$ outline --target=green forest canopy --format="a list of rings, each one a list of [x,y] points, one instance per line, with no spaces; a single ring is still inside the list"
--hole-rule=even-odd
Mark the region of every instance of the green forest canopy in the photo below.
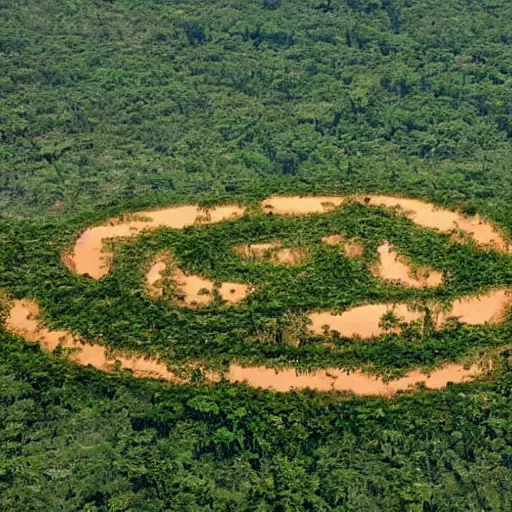
[[[281,364],[298,357],[295,347],[250,344],[247,331],[232,339],[220,336],[251,312],[253,321],[281,315],[285,305],[303,308],[306,290],[293,288],[295,270],[250,269],[254,277],[282,284],[240,313],[230,312],[223,325],[146,300],[140,293],[140,271],[145,259],[162,247],[173,247],[189,268],[226,276],[237,270],[222,248],[253,233],[302,242],[317,240],[331,221],[349,230],[365,229],[368,252],[386,235],[412,258],[452,270],[454,277],[440,293],[446,298],[511,282],[509,258],[465,247],[447,253],[443,238],[378,211],[363,215],[355,206],[326,220],[260,218],[177,234],[163,230],[118,248],[113,275],[98,284],[71,275],[60,261],[60,253],[87,225],[133,209],[186,202],[258,201],[272,193],[369,192],[401,194],[485,214],[510,232],[512,228],[511,143],[512,4],[504,0],[381,0],[143,1],[4,1],[0,5],[0,288],[12,296],[39,298],[50,322],[92,336],[107,331],[118,346],[131,348],[152,329],[154,345],[138,348],[149,353],[185,326],[171,355],[186,360],[199,351],[217,365],[226,357]],[[307,393],[281,395],[225,385],[173,387],[75,367],[1,331],[0,374],[0,509],[19,511],[276,511],[507,511],[512,508],[510,387],[509,353],[503,351],[492,379],[389,401]],[[509,343],[511,324],[490,329],[455,328],[430,336],[389,337],[374,345],[341,344],[337,352],[320,351],[313,342],[300,349],[304,367],[334,365],[368,366],[393,375],[419,364],[427,367]],[[346,305],[361,297],[400,293],[374,285],[367,274],[326,250],[313,261],[310,292],[325,282],[325,276],[358,277],[359,292],[332,286],[330,294],[310,293],[314,304]],[[207,331],[218,336],[198,346]]]
[[[185,197],[220,197],[297,190],[351,191],[357,189],[430,196],[440,202],[468,200],[505,205],[510,202],[510,107],[512,58],[510,21],[512,6],[506,1],[377,0],[235,1],[122,1],[14,2],[2,2],[0,109],[1,141],[0,205],[10,216],[73,215],[80,211],[97,211],[99,206],[124,204],[134,198],[146,203],[182,202]]]

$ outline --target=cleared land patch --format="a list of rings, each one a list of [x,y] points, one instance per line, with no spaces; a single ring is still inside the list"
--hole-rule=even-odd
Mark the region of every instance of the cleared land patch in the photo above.
[[[261,205],[262,209],[276,215],[303,215],[317,213],[327,213],[347,201],[347,197],[337,196],[273,196],[263,201]]]
[[[417,288],[432,287],[441,285],[443,280],[443,274],[427,267],[421,267],[413,269],[409,263],[404,257],[400,256],[387,241],[378,247],[379,261],[371,270],[375,276],[385,280],[391,281],[399,285],[408,286]]]
[[[390,314],[401,323],[408,323],[422,319],[422,313],[409,309],[408,305],[400,305],[372,304],[358,307],[348,310],[340,314],[334,314],[330,312],[324,312],[312,313],[308,316],[311,322],[310,330],[316,334],[323,334],[326,329],[339,332],[343,337],[353,337],[370,338],[379,336],[385,333],[399,330],[395,327],[391,328],[386,328],[383,324],[383,318]]]
[[[205,373],[205,380],[212,383],[217,382],[223,378],[232,383],[244,383],[252,387],[282,392],[289,392],[294,390],[311,389],[317,391],[341,391],[367,396],[371,395],[390,396],[399,391],[412,391],[418,385],[422,385],[429,389],[442,389],[450,382],[455,383],[466,382],[482,374],[484,369],[475,364],[466,369],[463,365],[447,365],[428,374],[415,370],[396,380],[385,382],[382,378],[368,375],[362,372],[333,369],[320,370],[309,373],[299,373],[293,369],[277,370],[261,366],[244,367],[236,364],[231,364],[224,374],[209,372]],[[166,365],[157,361],[140,357],[111,354],[101,345],[87,343],[65,331],[54,331],[41,326],[38,319],[39,307],[35,301],[25,300],[14,301],[4,325],[8,331],[22,336],[30,342],[39,343],[44,350],[52,352],[59,347],[71,349],[70,360],[83,366],[91,366],[102,371],[112,372],[116,367],[130,370],[136,378],[153,378],[177,384],[190,382],[169,371]],[[200,367],[193,363],[191,367]]]
[[[382,378],[369,376],[359,371],[348,371],[337,369],[322,370],[306,374],[300,374],[294,369],[279,370],[263,367],[243,367],[235,365],[230,366],[228,381],[233,382],[244,382],[250,386],[282,392],[289,392],[295,390],[309,389],[326,392],[331,391],[351,392],[357,395],[369,396],[374,395],[389,396],[399,391],[412,391],[417,385],[422,385],[429,389],[442,389],[449,383],[458,383],[467,382],[483,373],[483,369],[476,365],[471,365],[468,369],[461,365],[451,364],[435,370],[429,374],[416,370],[408,373],[403,377],[386,383]]]
[[[286,216],[330,213],[352,201],[371,207],[382,206],[402,213],[417,225],[447,234],[462,234],[483,248],[508,253],[508,243],[496,227],[479,216],[467,216],[417,200],[386,196],[348,197],[339,196],[291,197],[273,196],[260,203],[260,211]],[[353,392],[359,394],[391,394],[396,391],[410,389],[417,381],[432,389],[442,388],[449,382],[462,382],[482,373],[475,365],[467,369],[460,365],[448,365],[427,375],[417,370],[410,372],[404,377],[388,383],[359,371],[351,372],[340,369],[319,370],[311,373],[299,374],[293,369],[280,370],[259,366],[242,366],[232,363],[224,376],[229,382],[246,382],[252,386],[282,391],[309,388],[321,391],[336,390]],[[111,254],[103,251],[103,242],[117,238],[133,237],[145,230],[163,227],[179,229],[196,224],[207,224],[241,217],[246,210],[242,207],[230,205],[202,211],[196,204],[149,212],[139,212],[122,221],[113,220],[103,225],[89,228],[77,238],[73,253],[65,261],[73,272],[99,279],[108,273]],[[326,330],[337,331],[343,336],[350,337],[371,338],[387,332],[400,332],[401,325],[423,321],[425,313],[412,308],[409,304],[389,304],[379,303],[351,308],[339,314],[330,311],[310,312],[311,332],[322,334]],[[248,294],[248,285],[228,282],[217,284],[213,281],[194,275],[186,275],[178,266],[170,271],[164,261],[156,260],[146,274],[146,285],[159,295],[158,287],[166,279],[172,279],[183,297],[182,304],[192,306],[210,303],[217,291],[228,302],[236,304]],[[435,329],[442,329],[452,317],[468,325],[492,324],[502,321],[509,303],[509,289],[502,288],[477,296],[465,297],[454,300],[447,310],[434,311],[433,320]],[[434,271],[413,274],[407,261],[400,259],[389,244],[382,244],[379,249],[380,262],[378,273],[381,278],[394,280],[399,284],[418,288],[441,285],[442,275]],[[15,310],[9,317],[7,327],[16,332],[27,332],[32,341],[40,341],[50,350],[55,346],[57,334],[70,347],[74,342],[67,333],[36,330],[32,323],[31,329],[18,329]],[[292,252],[286,252],[279,242],[270,244],[252,244],[240,250],[242,255],[257,258],[276,253],[276,262],[291,264]],[[348,257],[362,256],[362,247],[358,240],[346,240],[340,235],[329,235],[322,238],[323,243],[342,246]],[[102,347],[95,356],[79,355],[74,360],[82,364],[92,364],[103,369],[108,368],[108,358]],[[155,377],[173,381],[174,376],[165,374],[163,369]],[[128,358],[121,366],[130,367],[132,359]]]

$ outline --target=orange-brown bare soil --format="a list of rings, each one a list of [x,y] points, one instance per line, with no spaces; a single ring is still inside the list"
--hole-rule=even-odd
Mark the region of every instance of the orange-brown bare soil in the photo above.
[[[379,336],[387,332],[397,332],[396,324],[392,323],[388,329],[383,321],[390,312],[401,323],[408,323],[424,319],[423,312],[411,310],[407,304],[388,305],[384,304],[371,304],[353,308],[339,314],[327,311],[310,313],[308,317],[311,321],[310,330],[316,334],[322,334],[326,331],[337,331],[342,337],[351,337],[370,338]],[[459,322],[471,325],[493,324],[502,321],[511,300],[510,289],[497,289],[482,295],[466,297],[455,300],[448,311],[439,313],[437,317],[436,325],[437,329],[443,328],[449,318],[456,318]]]
[[[111,371],[116,364],[121,368],[131,370],[136,377],[153,378],[162,379],[173,382],[180,382],[179,378],[168,370],[166,365],[153,360],[140,357],[130,357],[119,355],[109,355],[103,345],[84,343],[80,339],[65,331],[56,331],[40,326],[38,321],[39,307],[36,302],[25,299],[14,302],[7,318],[5,326],[8,331],[21,335],[29,341],[39,343],[44,350],[52,351],[60,346],[67,349],[72,349],[70,359],[74,362],[84,366],[90,365],[102,371]]]
[[[483,370],[475,364],[466,369],[461,365],[447,365],[428,374],[417,370],[410,372],[403,377],[393,381],[386,382],[381,378],[365,374],[359,371],[350,371],[335,369],[321,370],[310,373],[299,374],[295,369],[280,370],[264,367],[243,367],[231,364],[228,377],[229,382],[245,382],[248,386],[283,392],[289,392],[293,390],[311,389],[318,391],[337,391],[348,392],[360,395],[392,395],[397,392],[412,390],[418,385],[422,384],[428,389],[441,389],[447,386],[449,382],[456,383],[466,382],[482,374]]]
[[[233,205],[221,206],[205,211],[196,205],[188,205],[168,208],[160,210],[139,212],[131,215],[130,220],[124,221],[115,220],[103,225],[92,227],[83,232],[76,241],[72,255],[64,260],[70,269],[77,274],[88,275],[92,278],[98,279],[109,273],[111,253],[104,251],[104,241],[118,238],[135,237],[144,230],[164,227],[179,229],[199,223],[214,223],[242,216],[245,210],[239,206]]]
[[[413,390],[416,385],[422,384],[429,389],[441,389],[450,382],[457,383],[468,381],[484,372],[480,367],[474,365],[466,369],[460,365],[448,365],[429,374],[418,371],[412,371],[402,378],[387,383],[381,378],[367,375],[359,371],[352,372],[336,369],[320,370],[310,373],[299,374],[293,369],[276,370],[261,366],[247,367],[231,364],[224,378],[232,383],[245,383],[253,387],[283,392],[289,392],[293,390],[310,389],[318,391],[342,391],[362,395],[377,395],[390,396],[399,391]],[[111,371],[116,367],[132,370],[134,377],[159,379],[178,384],[187,383],[186,379],[180,378],[168,370],[165,364],[149,359],[109,354],[103,346],[85,343],[65,331],[52,331],[38,324],[39,307],[36,302],[28,300],[20,300],[13,303],[5,323],[6,330],[24,336],[28,341],[39,343],[44,350],[52,351],[59,347],[73,349],[69,359],[83,366],[90,365],[102,371]],[[221,377],[217,374],[209,373],[205,377],[211,382],[216,382]]]
[[[310,329],[317,334],[323,334],[325,330],[338,332],[344,337],[353,337],[370,338],[379,336],[394,329],[386,329],[382,321],[384,316],[391,313],[403,323],[408,323],[422,319],[422,313],[410,310],[407,305],[371,304],[350,309],[341,314],[334,314],[330,312],[321,312],[311,313],[309,316],[311,323]]]
[[[481,245],[491,247],[503,252],[507,250],[508,245],[500,232],[489,222],[483,219],[479,216],[466,216],[458,212],[436,207],[435,205],[420,200],[403,198],[388,196],[381,196],[378,195],[365,198],[358,199],[368,205],[377,206],[384,206],[390,208],[397,208],[405,213],[405,215],[415,223],[421,226],[434,229],[444,233],[448,233],[454,231],[460,231],[472,237],[474,241]]]
[[[303,215],[315,213],[326,213],[341,205],[348,198],[341,196],[307,196],[303,197],[297,196],[272,196],[262,202],[261,207],[264,211],[271,212],[277,215]]]
[[[420,288],[438,286],[442,284],[443,278],[442,273],[436,271],[425,267],[414,269],[411,268],[406,259],[400,256],[389,243],[386,242],[378,247],[379,260],[376,266],[371,269],[374,275],[384,280],[391,281],[399,285]]]
[[[214,299],[215,290],[217,290],[223,299],[231,304],[235,304],[246,298],[250,291],[249,285],[232,282],[221,282],[217,287],[214,281],[195,275],[187,275],[172,262],[173,269],[172,275],[166,276],[163,275],[167,267],[167,262],[163,259],[157,259],[152,265],[146,275],[146,280],[147,288],[151,296],[157,297],[162,296],[164,281],[168,279],[175,281],[176,288],[182,299],[175,302],[191,307],[205,305],[211,303]]]

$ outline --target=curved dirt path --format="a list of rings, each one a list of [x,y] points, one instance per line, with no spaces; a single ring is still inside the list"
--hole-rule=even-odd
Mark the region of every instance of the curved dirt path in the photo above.
[[[466,216],[458,212],[438,207],[432,204],[420,200],[380,195],[358,197],[358,201],[370,206],[383,206],[389,208],[398,208],[411,220],[420,226],[437,230],[443,233],[449,233],[453,231],[460,231],[472,238],[478,244],[495,249],[502,252],[508,252],[508,244],[495,226],[478,215],[472,216]]]
[[[477,365],[473,365],[466,369],[462,365],[452,364],[435,370],[429,374],[416,370],[409,372],[403,377],[386,383],[382,378],[368,375],[358,371],[349,371],[337,369],[320,370],[311,373],[299,374],[295,369],[275,370],[264,366],[250,367],[244,367],[237,365],[231,365],[227,379],[231,382],[243,382],[252,387],[282,392],[288,392],[307,389],[326,392],[334,391],[347,392],[364,396],[390,396],[399,391],[412,391],[419,385],[424,385],[427,389],[436,390],[443,389],[450,383],[460,383],[467,382],[482,374],[484,370]]]
[[[102,371],[111,371],[117,362],[121,368],[131,370],[136,377],[147,378],[158,378],[173,382],[183,382],[179,378],[168,370],[166,365],[153,360],[141,357],[111,356],[103,345],[83,343],[80,339],[65,331],[57,330],[51,330],[39,325],[39,305],[34,301],[24,299],[14,301],[5,323],[5,327],[8,331],[21,335],[28,341],[38,343],[44,350],[52,352],[59,346],[68,349],[74,349],[70,355],[70,360],[83,366],[90,365]]]
[[[443,281],[443,274],[430,268],[418,268],[413,270],[406,258],[398,254],[393,247],[387,241],[379,246],[377,250],[379,257],[378,263],[371,270],[374,276],[386,281],[390,281],[395,284],[417,288],[433,287],[441,285]]]
[[[137,212],[130,215],[130,220],[122,221],[115,219],[106,224],[92,227],[83,232],[75,243],[73,253],[62,259],[70,270],[76,274],[87,275],[94,279],[99,279],[109,273],[112,253],[104,250],[104,241],[128,237],[135,237],[143,231],[165,227],[176,229],[180,229],[197,224],[204,223],[208,224],[220,222],[225,220],[238,218],[244,214],[245,209],[235,205],[229,205],[203,210],[197,205],[186,205],[158,210]]]
[[[319,370],[309,373],[300,374],[294,369],[277,370],[261,366],[245,367],[232,363],[224,375],[209,372],[205,376],[207,382],[218,382],[223,378],[234,384],[244,383],[252,387],[281,392],[308,389],[327,392],[332,391],[350,392],[359,395],[371,395],[390,396],[399,391],[411,391],[418,385],[423,385],[428,389],[443,389],[449,382],[456,383],[466,382],[482,374],[484,370],[476,364],[466,368],[456,364],[447,365],[428,374],[415,370],[394,381],[386,382],[381,378],[365,374],[359,371],[349,371],[337,369]],[[85,342],[65,331],[54,331],[40,325],[38,320],[39,308],[36,302],[25,299],[13,302],[4,326],[9,332],[23,336],[28,341],[38,343],[45,351],[53,352],[58,346],[72,350],[70,360],[83,366],[91,366],[102,371],[111,372],[117,367],[131,370],[136,378],[153,378],[177,384],[190,382],[169,371],[166,365],[152,359],[108,353],[104,346]],[[200,365],[190,365],[196,367]]]
[[[310,330],[314,333],[319,335],[323,334],[325,330],[338,332],[341,336],[368,339],[387,333],[400,331],[399,327],[392,326],[388,328],[382,323],[386,316],[392,314],[400,323],[407,324],[424,319],[424,312],[412,309],[408,304],[370,304],[349,309],[339,314],[328,312],[314,312],[307,315],[311,321]],[[458,322],[469,325],[495,324],[503,321],[505,313],[512,300],[512,290],[504,288],[494,290],[482,295],[463,297],[456,300],[452,303],[449,310],[439,312],[434,319],[436,330],[442,329],[451,318],[456,318]]]
[[[481,374],[483,370],[474,365],[467,369],[460,365],[447,365],[427,375],[417,370],[409,373],[404,377],[387,383],[380,378],[369,376],[359,371],[351,372],[338,369],[321,370],[306,374],[298,374],[295,369],[276,370],[261,366],[247,367],[231,364],[224,377],[230,382],[245,382],[250,386],[279,391],[308,388],[320,391],[347,391],[363,395],[389,395],[399,391],[412,389],[416,383],[421,383],[430,389],[441,389],[451,382],[464,382]],[[418,225],[449,234],[464,234],[482,247],[509,253],[508,243],[497,228],[479,216],[470,217],[418,200],[387,196],[372,196],[270,197],[261,203],[260,210],[277,215],[294,215],[325,214],[349,201],[356,201],[368,206],[380,206],[396,209]],[[189,205],[131,214],[129,219],[121,221],[115,219],[103,225],[92,227],[83,232],[76,241],[73,253],[65,260],[70,270],[78,274],[87,274],[95,280],[108,274],[111,253],[104,251],[104,241],[118,238],[138,236],[143,230],[164,227],[179,229],[198,223],[213,223],[242,216],[246,209],[232,205],[213,208],[205,212],[196,205]],[[148,376],[174,382],[182,382],[161,363],[136,357],[111,357],[101,346],[82,343],[63,331],[51,331],[38,327],[32,316],[37,315],[37,304],[25,301],[19,301],[14,304],[6,324],[8,329],[42,345],[45,349],[54,350],[59,343],[66,347],[79,349],[70,356],[72,360],[82,365],[91,364],[97,368],[108,371],[116,360],[122,368],[130,368],[137,377]],[[329,330],[337,330],[344,336],[373,337],[389,331],[382,326],[382,317],[390,312],[406,323],[422,319],[422,313],[412,310],[405,303],[392,306],[384,304],[372,304],[351,309],[338,315],[331,312],[315,312],[310,314],[312,332],[323,333],[325,325]],[[449,317],[457,317],[460,322],[474,325],[501,321],[509,301],[509,290],[499,289],[482,296],[455,300],[449,311],[438,315],[436,327],[441,329]],[[160,281],[166,266],[157,261],[147,274],[147,284],[151,286]],[[337,244],[344,242],[342,237],[332,236],[323,238],[324,243]],[[187,276],[202,281],[195,284],[207,289],[212,283],[197,276]],[[404,281],[407,268],[400,267],[399,272]],[[380,256],[392,256],[391,250],[385,250]],[[363,249],[358,247],[355,256],[359,256]],[[174,276],[179,283],[183,276]],[[434,276],[433,284],[440,276]],[[212,381],[219,378],[210,376]]]
[[[222,298],[224,300],[231,304],[235,304],[246,298],[251,291],[249,285],[233,282],[224,282],[216,283],[211,280],[203,278],[197,275],[189,275],[184,273],[169,257],[161,256],[154,261],[146,275],[146,285],[150,296],[155,297],[159,297],[163,296],[164,280],[171,280],[175,282],[176,288],[179,293],[184,298],[176,299],[172,302],[178,305],[183,305],[189,307],[194,307],[212,303],[215,297],[214,293],[217,291]],[[164,275],[169,265],[172,270],[172,274],[168,276]]]

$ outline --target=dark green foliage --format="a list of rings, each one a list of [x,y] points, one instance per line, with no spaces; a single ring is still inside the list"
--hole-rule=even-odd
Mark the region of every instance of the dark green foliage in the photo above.
[[[281,395],[221,385],[208,388],[197,386],[172,387],[121,377],[110,377],[65,363],[40,353],[38,349],[0,333],[3,350],[0,368],[0,509],[19,512],[46,511],[245,511],[303,510],[324,511],[428,511],[465,512],[469,510],[510,511],[512,443],[510,432],[512,375],[506,361],[494,382],[451,387],[445,392],[409,396],[390,401],[379,399],[348,399],[312,393]]]
[[[21,3],[3,1],[0,49],[0,211],[11,216],[64,215],[68,218],[81,211],[94,212],[98,205],[118,205],[131,198],[161,204],[184,201],[205,194],[212,197],[279,191],[375,191],[427,196],[441,203],[481,198],[507,209],[512,202],[509,163],[511,159],[510,26],[512,3],[505,1],[464,2],[385,0],[282,1],[191,2],[165,1],[69,2]]]
[[[263,6],[265,9],[272,10],[278,9],[281,6],[282,0],[263,0]]]
[[[184,24],[185,33],[191,45],[202,44],[206,42],[206,37],[204,27],[200,24],[196,22],[190,21]]]
[[[422,392],[390,401],[311,393],[275,394],[222,384],[206,387],[200,383],[179,387],[76,367],[0,330],[0,510],[19,512],[301,511],[506,512],[512,509],[512,440],[510,352],[511,321],[492,327],[452,326],[441,333],[414,328],[367,343],[333,337],[334,348],[325,348],[321,337],[301,336],[298,347],[282,343],[288,320],[312,309],[340,308],[376,301],[449,301],[460,295],[512,284],[511,257],[460,245],[386,212],[353,204],[325,216],[291,219],[260,215],[213,226],[153,232],[117,246],[112,274],[98,283],[69,273],[59,255],[88,226],[128,211],[186,202],[255,204],[272,193],[391,193],[420,198],[488,217],[512,233],[512,92],[512,3],[506,0],[214,0],[117,0],[21,1],[0,1],[0,292],[40,300],[45,322],[115,347],[159,357],[178,368],[194,358],[218,368],[232,361],[302,368],[347,367],[393,376],[502,349],[489,381],[449,387],[446,392]],[[259,291],[237,308],[217,304],[195,311],[148,299],[141,286],[147,262],[161,249],[172,249],[184,268],[210,278],[254,283]],[[446,285],[438,290],[405,290],[386,286],[371,277],[366,267],[379,243],[387,238],[415,262],[447,272]],[[231,250],[236,243],[277,240],[288,246],[313,246],[311,260],[299,269],[243,262]],[[356,262],[317,242],[322,236],[340,231],[364,239],[364,261]]]

